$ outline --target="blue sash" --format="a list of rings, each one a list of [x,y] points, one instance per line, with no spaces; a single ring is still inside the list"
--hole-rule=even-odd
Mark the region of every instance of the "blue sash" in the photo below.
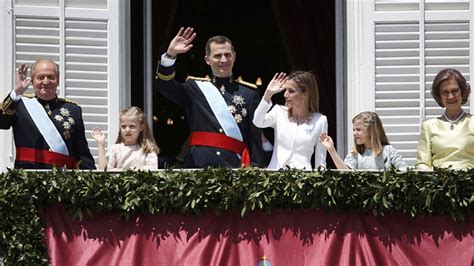
[[[240,141],[243,141],[243,138],[241,134],[240,130],[234,118],[230,112],[227,104],[217,88],[210,82],[199,81],[195,81],[198,86],[204,95],[212,110],[216,118],[223,129],[227,136],[231,137]]]
[[[22,97],[22,100],[28,112],[34,123],[45,140],[53,152],[59,153],[64,155],[69,156],[68,150],[66,145],[63,139],[55,126],[49,117],[46,113],[42,105],[34,98]]]

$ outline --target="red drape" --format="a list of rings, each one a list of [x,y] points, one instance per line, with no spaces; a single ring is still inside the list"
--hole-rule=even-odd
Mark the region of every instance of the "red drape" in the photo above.
[[[470,217],[471,221],[455,222],[445,216],[412,218],[402,215],[389,214],[383,217],[359,214],[350,212],[337,213],[306,209],[290,210],[275,210],[270,214],[259,212],[250,212],[242,219],[238,212],[227,212],[217,216],[209,213],[198,216],[174,214],[141,215],[132,217],[127,221],[114,214],[97,214],[92,217],[86,217],[81,221],[71,220],[61,207],[55,206],[42,211],[41,216],[45,223],[46,242],[52,265],[263,265],[264,257],[267,266],[290,265],[472,265],[474,261],[474,215]]]

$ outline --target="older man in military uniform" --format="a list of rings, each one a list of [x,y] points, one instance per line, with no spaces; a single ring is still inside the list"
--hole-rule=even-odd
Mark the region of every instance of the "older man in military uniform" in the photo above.
[[[170,43],[166,53],[162,55],[156,74],[158,91],[173,101],[185,107],[188,119],[188,126],[191,133],[189,140],[189,150],[183,165],[188,168],[200,168],[208,166],[237,168],[243,166],[263,166],[263,153],[261,143],[261,132],[252,124],[253,114],[259,102],[258,94],[255,90],[255,85],[234,79],[232,71],[236,56],[232,43],[226,36],[216,36],[207,40],[205,60],[212,70],[212,77],[208,79],[189,77],[185,83],[176,82],[175,78],[175,62],[177,55],[189,51],[192,47],[192,42],[196,35],[193,28],[180,29],[178,33]]]
[[[81,108],[75,103],[64,99],[58,98],[56,93],[59,82],[59,67],[51,60],[43,60],[36,61],[32,68],[31,79],[26,77],[27,65],[23,64],[18,68],[15,89],[9,93],[3,102],[0,115],[0,129],[6,129],[13,128],[16,152],[15,168],[32,169],[49,169],[53,167],[68,168],[95,169],[95,164],[86,140]],[[28,87],[31,81],[36,95],[27,96],[23,94]]]

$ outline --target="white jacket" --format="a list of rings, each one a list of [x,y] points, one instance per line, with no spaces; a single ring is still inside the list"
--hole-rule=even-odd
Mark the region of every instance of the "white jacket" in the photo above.
[[[279,169],[287,166],[302,169],[312,170],[310,159],[313,153],[315,153],[315,168],[321,166],[326,167],[326,150],[319,141],[319,137],[322,132],[327,133],[328,126],[327,117],[318,112],[313,114],[311,120],[307,123],[298,125],[294,122],[290,121],[288,115],[288,109],[280,105],[276,105],[270,110],[272,106],[272,102],[267,103],[263,98],[254,113],[253,123],[260,128],[270,127],[274,128],[275,134],[274,148],[271,160],[267,169]]]

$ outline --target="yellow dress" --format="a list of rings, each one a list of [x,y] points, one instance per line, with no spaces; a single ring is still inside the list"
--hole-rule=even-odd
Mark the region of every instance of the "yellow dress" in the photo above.
[[[433,167],[441,167],[446,168],[450,166],[454,169],[461,169],[474,168],[474,118],[469,114],[454,124],[454,128],[450,129],[451,123],[437,118],[424,121],[421,125],[421,129],[417,151],[417,156],[416,169],[429,169]]]

